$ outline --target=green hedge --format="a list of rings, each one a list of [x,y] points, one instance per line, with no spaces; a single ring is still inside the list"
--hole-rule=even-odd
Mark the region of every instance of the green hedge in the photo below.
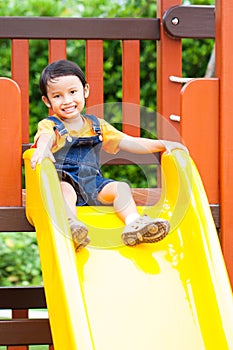
[[[0,285],[2,286],[23,285],[21,286],[34,285],[42,285],[42,280],[39,253],[35,233],[19,233],[10,232],[6,233],[0,233]]]

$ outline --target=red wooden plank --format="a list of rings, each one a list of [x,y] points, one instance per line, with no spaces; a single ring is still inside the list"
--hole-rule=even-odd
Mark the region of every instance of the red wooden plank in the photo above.
[[[44,288],[39,286],[33,287],[28,287],[17,286],[13,287],[0,287],[0,309],[11,309],[18,310],[47,308],[45,299]],[[24,313],[26,311],[20,311],[20,314]],[[24,317],[28,317],[24,314],[23,315]]]
[[[219,185],[218,181],[219,177],[219,112],[218,108],[219,100],[219,80],[213,78],[211,79],[195,79],[184,85],[181,91],[181,128],[182,138],[188,148],[193,159],[199,170],[210,203],[213,204],[219,203]]]
[[[22,156],[22,137],[21,106],[21,94],[18,85],[13,80],[5,78],[0,78],[0,104],[1,108],[0,113],[0,125],[1,135],[5,136],[0,138],[1,166],[0,197],[0,206],[20,206],[22,201],[22,172],[21,168]]]
[[[66,59],[66,40],[51,40],[53,39],[49,40],[49,61],[50,63],[54,61],[62,59]]]
[[[100,40],[104,39],[108,40],[127,39],[136,39],[141,40],[145,39],[154,40],[159,40],[160,36],[160,23],[158,18],[91,18],[79,18],[46,17],[26,17],[23,16],[19,17],[1,17],[0,24],[0,38],[37,39],[63,39]]]
[[[26,345],[30,345],[43,344],[47,345],[52,344],[52,338],[50,328],[49,319],[15,319],[13,320],[0,320],[0,345],[7,345],[12,346],[21,345],[19,346]]]
[[[12,310],[12,318],[15,319],[23,319],[28,318],[28,310]],[[22,345],[24,346],[8,346],[7,349],[10,350],[27,350],[30,348],[26,345]]]
[[[177,84],[170,81],[169,78],[171,75],[178,76],[182,76],[182,51],[181,40],[175,40],[167,35],[163,26],[161,26],[161,37],[157,44],[157,111],[158,113],[157,117],[158,137],[161,139],[168,139],[176,141],[179,141],[179,131],[180,127],[179,123],[170,120],[169,118],[171,114],[180,115],[180,100],[179,95],[181,88],[181,84]],[[157,16],[161,18],[161,23],[165,11],[172,7],[172,6],[181,5],[182,1],[180,0],[165,0],[157,2]]]
[[[30,225],[26,217],[25,211],[25,207],[22,207],[18,205],[16,206],[1,206],[0,211],[0,232],[34,232],[34,227]],[[15,190],[15,185],[14,185],[11,191],[14,192]],[[21,173],[21,169],[17,169],[17,173]],[[0,194],[2,190],[0,186]],[[1,176],[1,180],[2,182],[2,178]],[[1,200],[4,200],[4,196],[3,199]],[[8,146],[9,148],[9,143]],[[18,190],[17,193],[18,195]]]
[[[89,41],[89,39],[86,43],[86,79],[90,86],[90,94],[86,102],[87,106],[87,113],[91,113],[96,115],[101,118],[105,117],[104,116],[104,95],[103,72],[103,41],[99,40]]]
[[[231,34],[233,29],[232,14],[232,3],[226,0],[216,0],[216,75],[219,79],[220,85],[219,106],[220,118],[219,116],[220,126],[220,215],[221,229],[222,245],[224,256],[232,287],[233,287],[233,231],[233,217],[232,213],[233,209],[233,184],[232,180],[233,176],[233,161],[232,124],[233,106],[232,102],[233,80],[231,79],[233,72],[233,66],[231,63],[233,53],[232,38]]]
[[[28,40],[17,40],[13,39],[12,42],[12,79],[16,81],[20,88],[22,97],[22,123],[23,127],[22,134],[22,139],[23,143],[29,143],[29,45]]]
[[[172,7],[167,10],[163,17],[163,21],[169,36],[172,36],[174,38],[215,38],[215,6],[198,6],[182,5]],[[175,25],[172,23],[175,18],[179,19],[178,23]]]
[[[64,59],[66,59],[66,40],[55,40],[51,39],[50,41],[49,39],[49,63],[51,63],[57,60]],[[52,109],[49,109],[49,114],[52,115],[53,113]]]
[[[128,134],[132,136],[140,136],[140,42],[135,40],[123,40],[122,63],[122,78],[123,100],[122,113],[123,111],[123,131]]]
[[[12,318],[15,319],[13,318],[17,319],[21,319],[28,318],[28,309],[19,309],[17,310],[12,310]]]

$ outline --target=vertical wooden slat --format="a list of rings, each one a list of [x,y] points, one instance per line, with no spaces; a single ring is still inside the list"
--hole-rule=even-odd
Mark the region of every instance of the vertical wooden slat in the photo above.
[[[21,318],[28,318],[28,310],[26,309],[19,309],[15,310],[12,310],[12,316],[13,320],[15,317],[16,319]]]
[[[104,116],[104,94],[103,71],[103,40],[92,40],[94,41],[87,40],[86,45],[86,79],[90,86],[90,94],[86,102],[87,109],[87,113],[91,113],[96,115],[101,118],[105,117]]]
[[[57,60],[64,59],[66,59],[66,40],[55,40],[51,39],[50,41],[49,39],[49,63],[51,63]],[[54,112],[53,111],[50,107],[49,109],[49,115],[53,115]]]
[[[12,310],[12,318],[15,319],[23,319],[28,318],[28,310]],[[29,348],[28,346],[24,345],[22,346],[9,346],[8,345],[7,350],[28,350]]]
[[[122,63],[122,78],[123,100],[122,113],[123,111],[123,131],[128,134],[132,136],[140,136],[140,42],[136,40],[123,40]]]
[[[159,41],[157,41],[157,109],[158,115],[157,119],[158,137],[162,139],[179,140],[179,123],[170,120],[169,118],[171,114],[180,115],[180,106],[179,95],[181,87],[180,84],[172,83],[169,79],[170,75],[181,76],[182,74],[182,51],[181,40],[175,40],[171,38],[166,34],[162,25],[161,26],[161,36]],[[161,24],[164,12],[171,7],[182,4],[182,0],[157,0],[157,17],[161,18]]]
[[[24,40],[12,39],[12,59],[11,63],[12,69],[12,79],[17,82],[20,88],[22,97],[22,123],[23,127],[22,132],[22,143],[29,143],[29,45],[28,40]]]
[[[232,130],[233,102],[232,104],[233,80],[233,67],[232,63],[233,49],[232,33],[233,29],[232,12],[232,2],[225,0],[216,0],[216,76],[219,77],[220,85],[220,98],[219,102],[220,122],[220,215],[221,229],[222,245],[224,256],[232,287],[233,287],[233,217],[232,213],[233,207],[233,153]]]
[[[51,40],[53,39],[49,40],[49,61],[50,63],[55,61],[58,60],[62,59],[66,59],[66,40]]]
[[[2,136],[0,139],[1,172],[0,191],[0,206],[20,206],[22,201],[22,133],[21,106],[21,96],[19,87],[13,80],[5,78],[0,78],[0,132]]]

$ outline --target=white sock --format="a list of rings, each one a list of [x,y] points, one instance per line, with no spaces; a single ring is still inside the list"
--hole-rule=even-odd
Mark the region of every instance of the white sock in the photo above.
[[[131,213],[133,214],[129,214],[125,219],[125,223],[126,225],[130,224],[135,220],[141,216],[137,213]]]

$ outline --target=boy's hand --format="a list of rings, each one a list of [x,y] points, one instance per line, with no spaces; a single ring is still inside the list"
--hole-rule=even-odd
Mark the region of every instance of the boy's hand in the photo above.
[[[188,154],[189,154],[189,152],[187,148],[188,147],[185,147],[182,143],[176,142],[165,140],[160,140],[160,141],[165,147],[167,152],[170,152],[175,149],[180,149],[184,151]]]
[[[52,152],[51,152],[49,148],[46,147],[45,149],[41,150],[40,148],[36,148],[34,153],[31,159],[31,165],[32,169],[35,169],[37,164],[40,164],[44,158],[48,158],[53,162],[55,162],[55,159]]]

